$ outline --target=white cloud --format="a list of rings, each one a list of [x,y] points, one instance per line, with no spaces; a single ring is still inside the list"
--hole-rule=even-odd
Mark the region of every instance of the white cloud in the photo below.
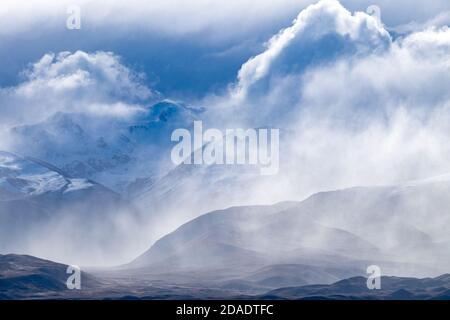
[[[450,82],[450,29],[445,27],[437,30],[432,29],[422,32],[413,34],[403,39],[397,40],[387,52],[370,55],[366,57],[340,60],[330,67],[319,68],[304,75],[303,102],[308,108],[338,112],[344,112],[348,115],[357,112],[373,115],[376,111],[381,112],[386,112],[399,107],[404,107],[411,111],[421,111],[427,113],[450,102],[450,94],[448,86]]]
[[[358,12],[353,15],[336,0],[324,0],[308,7],[299,14],[292,26],[281,31],[269,41],[266,51],[246,62],[239,71],[237,94],[245,96],[250,88],[265,78],[278,75],[283,72],[289,74],[301,71],[309,64],[330,60],[340,51],[346,52],[353,49],[359,52],[371,51],[388,47],[391,41],[388,33],[378,22],[375,18],[364,13]],[[317,51],[314,56],[308,57],[313,50]]]
[[[33,1],[23,0],[2,0],[0,6],[0,34],[8,34],[17,32],[30,31],[34,28],[64,28],[67,15],[67,8],[72,5],[77,5],[81,7],[84,21],[83,26],[89,27],[110,26],[111,30],[136,29],[161,32],[171,34],[190,34],[194,32],[213,32],[216,36],[220,36],[253,32],[264,26],[280,19],[291,18],[308,5],[313,4],[317,0],[281,0],[277,1],[267,0],[260,1],[248,0],[231,0],[227,1],[205,0],[193,0],[189,1],[179,0],[130,0],[126,2],[115,0],[96,1],[92,0],[37,0]],[[412,3],[408,0],[341,0],[348,9],[364,11],[370,5],[377,5],[381,7],[384,19],[392,26],[413,21],[422,22],[430,19],[449,8],[448,0],[417,0]]]
[[[76,53],[64,52],[57,54],[46,54],[25,73],[28,81],[20,86],[17,90],[24,90],[30,94],[38,93],[39,91],[48,90],[52,92],[57,92],[63,90],[79,90],[77,89],[89,90],[88,94],[91,95],[94,91],[108,97],[117,99],[124,98],[131,100],[144,100],[149,98],[152,94],[150,90],[140,83],[139,75],[134,73],[120,62],[120,58],[109,52],[99,52],[91,54],[81,51],[74,52]],[[85,92],[79,92],[81,95]]]
[[[90,54],[82,51],[78,51],[74,53],[63,52],[56,55],[52,53],[46,54],[37,62],[33,64],[23,73],[25,80],[16,86],[0,89],[0,99],[4,116],[2,120],[3,124],[7,123],[11,125],[19,123],[28,123],[43,120],[58,112],[82,113],[99,117],[104,116],[122,117],[130,116],[142,110],[142,103],[147,103],[157,95],[143,84],[142,76],[132,71],[121,63],[120,58],[109,52],[98,52]]]
[[[254,91],[237,99],[233,91],[224,97],[215,97],[205,103],[215,103],[220,116],[213,112],[210,118],[219,117],[221,125],[247,127],[271,126],[282,129],[281,136],[280,174],[265,184],[259,182],[246,190],[252,190],[247,198],[254,201],[272,202],[290,199],[297,199],[319,191],[361,185],[389,184],[439,175],[450,171],[450,148],[447,142],[450,131],[450,31],[448,27],[432,28],[393,40],[388,39],[385,31],[370,18],[362,14],[352,15],[333,1],[324,1],[302,12],[293,26],[282,31],[272,39],[266,51],[244,64],[236,81],[242,88]],[[323,51],[331,50],[320,40],[332,33],[346,34],[348,43],[362,44],[361,49],[340,54],[320,55]],[[321,58],[320,63],[310,63],[307,68],[295,68],[310,53]],[[300,46],[314,37],[316,46]],[[320,32],[298,32],[302,30],[313,30],[316,23]],[[268,190],[283,190],[278,194],[274,191],[266,195]],[[267,82],[260,86],[261,79]]]
[[[102,27],[113,31],[134,30],[138,29],[145,32],[155,32],[174,35],[188,35],[196,32],[215,31],[217,35],[228,35],[251,31],[255,32],[261,25],[268,24],[281,17],[285,17],[300,10],[313,0],[300,0],[294,1],[286,0],[281,3],[276,1],[260,1],[256,3],[252,0],[229,1],[201,0],[188,1],[178,0],[154,0],[150,1],[140,0],[131,0],[126,2],[114,0],[105,0],[101,2],[89,0],[62,0],[58,1],[46,0],[29,1],[23,0],[3,0],[0,5],[0,34],[6,34],[33,30],[33,28],[65,28],[65,21],[68,16],[66,9],[72,5],[80,5],[82,17],[82,26],[89,29]],[[239,23],[239,28],[235,27]]]
[[[96,1],[92,0],[34,0],[2,0],[0,5],[0,83],[4,86],[17,82],[16,74],[27,62],[36,60],[48,51],[81,50],[88,52],[100,50],[110,50],[135,63],[156,81],[152,85],[162,92],[173,95],[200,97],[213,88],[217,93],[231,81],[234,74],[245,59],[262,51],[260,43],[269,39],[276,31],[290,23],[300,11],[318,0],[283,0],[277,1],[231,0],[227,1],[205,0],[186,1],[182,0],[131,0],[126,2],[115,0]],[[383,20],[389,28],[412,21],[421,24],[450,9],[449,0],[416,0],[412,6],[410,0],[341,0],[342,4],[351,11],[365,11],[369,5],[380,5]],[[67,8],[73,5],[80,5],[82,24],[81,30],[66,30]]]
[[[434,17],[425,21],[417,22],[419,21],[414,20],[402,25],[399,25],[392,28],[393,31],[403,34],[407,34],[415,32],[419,32],[427,29],[435,27],[439,27],[450,26],[450,11],[445,11],[438,14]]]

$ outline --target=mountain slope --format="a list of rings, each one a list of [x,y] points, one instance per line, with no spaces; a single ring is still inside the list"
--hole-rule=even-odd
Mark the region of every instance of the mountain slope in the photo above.
[[[448,198],[450,182],[432,182],[418,185],[405,185],[386,187],[364,187],[318,193],[301,202],[283,203],[271,206],[234,207],[209,213],[192,220],[160,239],[146,252],[131,263],[125,268],[150,268],[154,270],[209,270],[220,268],[255,270],[259,267],[288,264],[300,264],[310,266],[331,267],[365,273],[365,269],[372,264],[377,264],[388,274],[410,275],[441,274],[450,266],[447,253],[450,246],[446,232],[450,226],[450,218],[444,212],[450,205]],[[323,277],[324,283],[330,281],[330,277]],[[276,271],[272,277],[277,277]]]
[[[70,275],[66,273],[67,265],[45,260],[30,256],[22,255],[9,254],[7,255],[0,255],[0,284],[1,294],[0,299],[23,299],[44,298],[49,295],[60,293],[69,292],[66,285],[66,281]],[[83,289],[88,289],[98,285],[99,281],[89,274],[81,272],[81,284]]]
[[[377,254],[377,248],[369,243],[345,231],[320,225],[301,212],[295,217],[289,216],[289,208],[293,203],[283,203],[274,206],[237,207],[210,213],[193,220],[156,242],[148,251],[131,263],[131,267],[150,266],[184,270],[191,269],[240,266],[249,265],[255,266],[283,261],[299,261],[307,250],[318,255],[325,253],[345,256],[351,253],[357,253],[362,257],[372,254]]]
[[[167,100],[149,106],[130,118],[125,117],[102,122],[87,114],[63,112],[58,112],[42,122],[17,126],[11,129],[10,133],[15,142],[14,147],[15,152],[43,160],[59,167],[72,176],[83,178],[89,178],[99,182],[113,190],[125,194],[130,191],[127,187],[134,183],[136,179],[148,178],[158,174],[160,162],[171,160],[162,157],[166,154],[170,155],[168,149],[171,145],[170,134],[175,128],[190,126],[202,110],[188,107],[182,104]]]
[[[112,253],[126,254],[129,241],[136,241],[129,237],[127,227],[131,228],[140,222],[133,220],[138,217],[132,206],[121,198],[118,194],[91,180],[80,178],[74,178],[48,163],[35,159],[23,157],[6,152],[0,152],[0,253],[16,252],[27,253],[57,260],[74,261],[75,264],[82,264],[88,260],[92,263],[107,263],[113,257]]]
[[[345,279],[329,285],[312,285],[297,287],[289,287],[273,290],[259,297],[265,299],[313,299],[318,300],[325,299],[329,299],[333,300],[338,299],[372,299],[395,300],[414,300],[443,299],[448,300],[450,297],[450,279],[448,273],[438,277],[432,278],[421,278],[423,279],[400,277],[391,277],[385,276],[381,277],[381,289],[377,290],[369,290],[366,283],[367,279],[364,277],[356,277]]]
[[[102,190],[106,192],[106,188],[86,179],[78,179],[72,178],[67,174],[52,165],[36,159],[22,157],[8,152],[0,151],[0,200],[7,200],[23,199],[29,196],[41,196],[45,194],[67,194],[89,189],[93,189]]]

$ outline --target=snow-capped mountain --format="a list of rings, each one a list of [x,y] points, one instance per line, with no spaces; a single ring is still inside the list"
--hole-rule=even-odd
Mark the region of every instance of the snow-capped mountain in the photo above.
[[[146,109],[130,119],[112,119],[108,121],[98,121],[88,115],[79,113],[65,113],[59,112],[42,122],[14,127],[11,131],[11,135],[15,140],[14,151],[31,157],[41,159],[59,167],[72,176],[80,178],[89,178],[103,184],[116,191],[125,194],[136,189],[142,180],[152,180],[153,176],[161,174],[161,166],[170,165],[170,152],[166,152],[170,145],[170,133],[176,128],[189,125],[202,110],[191,108],[175,102],[164,100]]]
[[[65,195],[84,190],[91,190],[95,188],[101,188],[101,186],[87,179],[81,178],[72,178],[67,174],[49,164],[39,160],[30,158],[24,158],[8,152],[0,151],[0,197],[2,201],[21,199],[29,197],[53,194],[57,194]]]
[[[60,169],[41,160],[25,157],[2,151],[0,157],[0,252],[20,252],[36,254],[47,258],[68,260],[80,264],[88,261],[102,263],[113,257],[112,253],[127,254],[127,246],[131,240],[128,232],[139,223],[137,214],[130,203],[123,200],[121,196],[101,184],[85,178],[75,178]]]

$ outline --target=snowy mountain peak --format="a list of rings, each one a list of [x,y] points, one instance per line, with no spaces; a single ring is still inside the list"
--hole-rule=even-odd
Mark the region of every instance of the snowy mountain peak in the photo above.
[[[67,193],[92,187],[93,183],[85,179],[73,179],[59,170],[50,165],[47,166],[44,162],[22,157],[8,152],[0,151],[0,197],[3,199],[10,199],[19,198],[27,196],[34,196],[54,192]]]

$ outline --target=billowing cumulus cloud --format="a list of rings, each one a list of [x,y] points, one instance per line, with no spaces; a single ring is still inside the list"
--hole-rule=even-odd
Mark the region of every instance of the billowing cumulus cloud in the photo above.
[[[406,180],[417,179],[445,173],[449,171],[450,151],[445,137],[450,133],[449,118],[450,114],[449,73],[449,41],[450,29],[446,28],[419,32],[394,42],[388,51],[359,58],[338,60],[333,65],[312,70],[303,76],[304,80],[297,106],[298,113],[293,122],[297,133],[297,139],[293,146],[297,155],[303,159],[311,158],[303,167],[304,176],[308,176],[306,168],[317,167],[324,184],[335,181],[337,187],[349,185],[388,184]],[[320,163],[319,167],[313,163]]]
[[[280,174],[265,185],[259,183],[254,189],[253,200],[263,198],[268,201],[279,201],[286,198],[295,199],[321,190],[363,185],[393,184],[443,174],[450,171],[450,149],[446,141],[450,131],[449,121],[450,113],[450,50],[449,43],[450,29],[446,27],[433,27],[394,39],[371,17],[363,13],[350,13],[335,1],[323,1],[303,11],[291,27],[284,29],[270,41],[265,51],[244,64],[228,96],[210,99],[219,107],[221,121],[227,118],[229,126],[238,121],[241,126],[269,126],[282,128],[281,143]],[[341,34],[351,51],[339,51],[340,47],[330,46],[326,39]],[[265,195],[267,188],[273,189],[283,190],[281,195],[273,192],[271,200]],[[299,67],[309,54],[315,58]]]
[[[120,99],[126,98],[130,100],[137,99],[147,99],[151,94],[148,88],[139,84],[139,80],[138,76],[121,64],[118,57],[111,53],[105,52],[101,52],[90,54],[80,51],[74,53],[66,52],[59,53],[57,56],[54,54],[46,54],[41,60],[34,64],[30,70],[26,71],[26,75],[29,81],[22,86],[26,92],[29,88],[32,95],[34,88],[37,91],[45,89],[54,92],[66,90],[76,90],[84,88],[89,89],[94,89],[104,96],[108,96],[112,99]],[[94,92],[82,93],[83,95],[88,94],[92,94]]]
[[[154,88],[161,92],[184,99],[202,97],[214,89],[217,93],[225,89],[227,84],[231,82],[242,64],[250,57],[263,51],[262,43],[268,40],[279,30],[289,25],[299,12],[317,0],[284,0],[276,1],[232,0],[228,1],[202,0],[185,1],[181,0],[133,0],[125,2],[116,0],[95,1],[91,0],[38,0],[34,1],[18,0],[3,0],[0,9],[0,60],[4,62],[0,71],[0,86],[18,82],[16,76],[26,63],[37,60],[49,51],[56,52],[82,50],[86,52],[111,51],[136,65],[155,80]],[[370,5],[378,5],[381,10],[381,17],[389,30],[400,25],[415,24],[414,30],[423,25],[445,22],[445,13],[449,8],[447,0],[416,0],[413,4],[408,0],[341,0],[342,4],[351,11],[365,12]],[[67,30],[66,21],[69,16],[66,9],[77,4],[81,10],[81,30]],[[436,21],[431,21],[437,16],[442,16]]]
[[[74,53],[63,52],[56,55],[52,53],[46,54],[39,60],[23,72],[24,81],[15,86],[0,89],[1,108],[3,113],[2,122],[10,125],[36,122],[42,120],[58,112],[68,112],[99,116],[128,117],[142,110],[140,103],[149,101],[157,95],[143,84],[142,76],[132,71],[121,63],[119,58],[110,52],[99,52],[90,54],[80,51]],[[30,113],[34,114],[30,118]]]
[[[310,108],[329,111],[333,110],[344,113],[351,118],[351,114],[360,112],[373,115],[375,111],[388,112],[400,107],[405,108],[411,112],[415,111],[430,114],[434,110],[448,104],[450,97],[448,88],[449,74],[450,30],[446,27],[442,29],[430,29],[426,31],[413,34],[403,39],[398,39],[392,46],[389,51],[379,54],[373,54],[367,57],[348,60],[340,60],[329,67],[319,68],[310,72],[305,75],[305,85],[303,89],[302,103]]]
[[[270,78],[283,75],[302,72],[309,65],[329,61],[343,54],[352,54],[379,51],[388,47],[391,40],[388,33],[375,18],[359,11],[353,15],[336,0],[326,0],[310,6],[301,12],[291,27],[283,30],[269,41],[267,50],[245,63],[240,70],[238,76],[238,95],[246,95],[249,90],[260,82],[270,82]]]

